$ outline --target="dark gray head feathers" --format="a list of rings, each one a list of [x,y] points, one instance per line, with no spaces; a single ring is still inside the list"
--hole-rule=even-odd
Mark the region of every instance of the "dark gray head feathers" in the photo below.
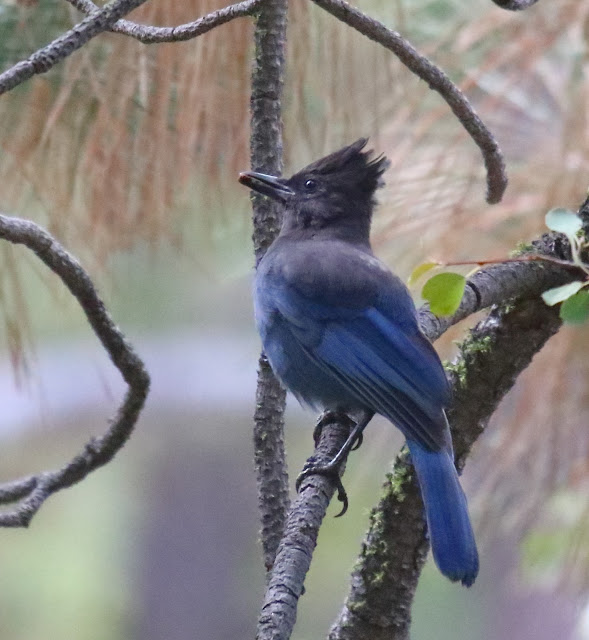
[[[240,173],[240,182],[254,190],[282,203],[283,221],[281,236],[342,239],[358,244],[368,245],[371,216],[374,206],[374,193],[383,184],[382,175],[391,163],[382,155],[373,158],[373,150],[363,151],[368,139],[362,138],[352,144],[314,162],[287,179],[254,172]]]
[[[390,161],[383,155],[372,158],[373,150],[362,151],[368,142],[368,138],[361,138],[352,144],[336,151],[312,163],[291,177],[288,182],[293,188],[297,188],[299,182],[310,179],[316,176],[325,180],[335,187],[343,187],[347,192],[353,188],[360,190],[364,195],[373,193],[383,184],[382,175],[390,165]]]

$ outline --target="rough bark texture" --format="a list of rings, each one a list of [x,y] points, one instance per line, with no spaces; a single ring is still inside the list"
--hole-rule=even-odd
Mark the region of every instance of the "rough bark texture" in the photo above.
[[[501,264],[476,272],[469,280],[459,309],[453,316],[439,318],[432,315],[426,305],[419,311],[419,319],[421,327],[430,340],[434,341],[452,325],[480,310],[513,298],[530,298],[539,296],[546,289],[564,284],[577,278],[581,272],[575,268],[567,268],[550,262],[532,261],[524,261],[520,263],[512,262]],[[522,254],[522,258],[528,253],[553,257],[570,261],[570,251],[567,240],[560,234],[548,233],[531,243]]]
[[[288,514],[288,518],[270,579],[258,624],[257,640],[276,640],[289,638],[295,623],[298,600],[303,591],[304,580],[310,565],[321,523],[335,489],[333,482],[324,476],[314,475],[304,480]],[[329,461],[334,457],[349,434],[349,427],[338,424],[333,424],[324,429],[313,457],[315,461]]]
[[[281,106],[285,61],[287,10],[287,0],[267,0],[261,7],[256,23],[255,36],[255,62],[252,78],[251,113],[251,162],[253,170],[280,176],[282,169],[282,123]],[[284,425],[285,393],[273,374],[266,358],[262,354],[259,364],[254,423],[254,452],[262,528],[261,533],[264,563],[267,569],[272,568],[278,545],[283,533],[286,514],[289,504],[287,471],[283,437]],[[253,240],[257,264],[277,234],[280,226],[279,210],[275,203],[258,195],[252,195],[254,232]]]
[[[261,521],[261,536],[264,565],[268,571],[272,569],[277,550],[283,535],[286,517],[289,505],[288,477],[284,444],[284,416],[286,393],[275,377],[265,356],[261,354],[259,361],[258,377],[256,395],[256,407],[254,415],[254,458],[258,491],[258,504]]]

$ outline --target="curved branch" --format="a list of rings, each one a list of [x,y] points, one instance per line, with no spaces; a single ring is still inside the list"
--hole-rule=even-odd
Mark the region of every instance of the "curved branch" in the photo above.
[[[492,0],[495,4],[501,8],[508,10],[515,11],[524,10],[537,3],[539,0]]]
[[[122,19],[118,21],[109,29],[114,32],[132,37],[145,44],[186,41],[197,37],[219,26],[239,17],[250,16],[258,11],[264,0],[244,0],[205,15],[192,22],[172,27],[159,27],[139,24],[131,21]],[[91,0],[68,0],[73,6],[84,13],[89,14],[98,8]]]
[[[487,172],[487,189],[486,200],[491,204],[500,202],[507,185],[504,160],[500,149],[494,137],[476,113],[465,96],[452,82],[445,73],[425,57],[418,53],[409,42],[377,20],[369,17],[343,0],[313,0],[313,2],[343,22],[391,51],[415,74],[428,83],[429,87],[439,93],[449,106],[481,151]]]
[[[0,74],[0,95],[8,91],[33,76],[47,72],[54,66],[80,48],[90,40],[101,33],[110,29],[120,18],[145,2],[147,0],[113,0],[102,8],[95,11],[70,30],[46,46],[34,53],[25,60],[19,62],[12,67]]]
[[[97,292],[91,279],[74,257],[69,254],[51,235],[31,221],[0,215],[0,237],[14,244],[22,244],[34,252],[62,281],[80,304],[93,330],[129,387],[123,402],[105,433],[100,437],[91,439],[80,453],[61,469],[42,473],[5,484],[0,486],[0,503],[5,504],[23,500],[14,510],[0,514],[0,527],[26,527],[46,499],[52,494],[84,479],[90,472],[108,463],[123,446],[130,436],[144,404],[149,388],[150,380],[143,363],[111,318]]]

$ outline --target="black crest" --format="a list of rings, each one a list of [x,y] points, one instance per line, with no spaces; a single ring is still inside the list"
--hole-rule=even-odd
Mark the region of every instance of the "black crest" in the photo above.
[[[391,163],[383,154],[373,159],[373,150],[362,151],[368,142],[368,138],[361,138],[352,144],[336,151],[312,163],[293,176],[291,180],[295,181],[297,177],[309,176],[310,174],[323,177],[329,181],[335,180],[349,186],[353,186],[367,193],[372,193],[383,184],[381,177]]]

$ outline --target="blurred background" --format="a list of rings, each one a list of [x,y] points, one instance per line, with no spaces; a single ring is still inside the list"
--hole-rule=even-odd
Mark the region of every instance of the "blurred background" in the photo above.
[[[253,266],[248,192],[236,182],[237,172],[249,168],[249,84],[253,24],[239,19],[191,42],[148,46],[114,34],[101,36],[46,75],[28,81],[0,99],[0,211],[33,219],[48,228],[89,269],[114,317],[145,360],[152,377],[152,391],[133,438],[112,463],[77,486],[51,498],[26,530],[0,530],[0,639],[23,640],[52,637],[126,640],[252,637],[265,578],[259,551],[251,430],[259,342],[253,325],[250,292]],[[441,100],[386,52],[306,2],[291,3],[285,101],[285,160],[287,173],[363,135],[393,160],[374,225],[374,250],[404,278],[424,259],[454,260],[498,258],[542,232],[544,213],[553,206],[578,207],[589,187],[588,64],[589,2],[545,0],[520,15],[499,10],[488,0],[363,0],[357,4],[409,38],[461,86],[498,139],[506,155],[510,185],[501,205],[487,206],[480,154]],[[481,577],[469,591],[449,583],[429,564],[421,580],[414,611],[413,639],[589,639],[589,457],[588,328],[564,328],[534,361],[502,405],[467,464],[464,479],[481,543]],[[25,250],[0,244],[0,480],[62,465],[91,435],[100,434],[123,397],[124,386],[64,287]],[[324,637],[347,591],[347,579],[385,475],[402,439],[386,422],[375,420],[345,473],[352,506],[344,519],[327,517],[299,611],[295,640]],[[0,68],[7,68],[78,21],[79,13],[58,0],[0,0]],[[149,2],[132,17],[148,24],[179,25],[222,5],[216,0]],[[290,399],[287,420],[288,465],[294,478],[312,447],[312,417]],[[451,358],[465,325],[456,328],[437,345],[444,358]]]

